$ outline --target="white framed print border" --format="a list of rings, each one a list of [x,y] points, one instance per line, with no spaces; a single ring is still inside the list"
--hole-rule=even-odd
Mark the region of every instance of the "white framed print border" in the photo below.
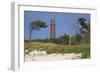
[[[96,24],[96,8],[94,7],[74,5],[72,4],[73,5],[68,5],[64,6],[60,5],[56,6],[57,5],[46,5],[40,4],[42,5],[36,5],[33,3],[25,3],[17,2],[13,2],[11,6],[12,10],[11,8],[11,37],[12,41],[10,42],[12,42],[11,51],[11,69],[15,71],[22,70],[31,70],[44,69],[51,68],[51,69],[55,68],[59,68],[63,67],[61,68],[73,67],[88,66],[92,66],[96,65],[96,48],[94,46],[94,39],[93,41],[94,37],[93,35],[95,32],[96,31],[92,29],[96,26],[93,24]],[[54,61],[38,62],[24,62],[24,10],[39,11],[60,12],[66,12],[83,13],[87,13],[91,14],[91,32],[92,30],[91,35],[91,59],[74,60],[68,60],[58,61]]]

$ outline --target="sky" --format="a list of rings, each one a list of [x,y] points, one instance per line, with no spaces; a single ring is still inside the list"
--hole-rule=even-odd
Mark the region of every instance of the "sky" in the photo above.
[[[42,12],[36,11],[24,11],[24,39],[27,40],[29,39],[29,26],[31,22],[37,20],[41,20],[45,22],[48,27],[43,29],[40,29],[40,31],[36,30],[35,29],[32,33],[32,39],[39,39],[50,38],[50,24],[52,19],[56,20],[55,21],[56,29],[56,37],[60,37],[62,35],[67,34],[69,35],[73,35],[77,32],[74,31],[76,30],[75,27],[77,24],[77,19],[81,17],[85,18],[86,20],[87,18],[87,23],[91,22],[90,21],[90,14],[80,13],[69,13],[65,12],[67,13],[55,12],[44,12],[40,11]]]

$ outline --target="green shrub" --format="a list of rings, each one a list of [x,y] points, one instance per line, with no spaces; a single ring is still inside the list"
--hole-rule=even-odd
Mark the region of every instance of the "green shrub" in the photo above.
[[[82,57],[82,59],[89,58],[90,58],[90,53],[88,52],[84,53],[86,52],[82,53],[81,59]]]

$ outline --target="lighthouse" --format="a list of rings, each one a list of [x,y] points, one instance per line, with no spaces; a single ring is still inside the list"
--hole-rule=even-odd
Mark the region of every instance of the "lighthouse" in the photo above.
[[[55,39],[56,37],[56,29],[55,20],[52,19],[51,21],[50,28],[50,37],[51,39]]]

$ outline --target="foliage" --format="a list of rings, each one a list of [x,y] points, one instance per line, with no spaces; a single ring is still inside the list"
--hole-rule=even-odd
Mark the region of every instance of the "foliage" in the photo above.
[[[80,34],[76,34],[76,35],[71,37],[72,41],[71,39],[71,44],[74,45],[82,43],[81,42],[81,35]]]
[[[81,17],[82,18],[78,18],[78,21],[81,27],[80,29],[79,27],[81,38],[82,36],[82,43],[90,43],[90,23],[85,22],[87,21],[85,18]]]
[[[38,39],[30,40],[33,42],[38,42],[51,43],[60,44],[64,45],[68,45],[69,43],[69,35],[65,34],[57,38],[51,39],[47,38],[43,39]],[[24,41],[27,42],[27,41],[28,40]]]
[[[87,29],[85,30],[90,31],[90,24],[86,23],[87,20],[84,18],[79,18],[78,21],[80,24],[82,28],[83,29]]]
[[[69,35],[66,34],[62,35],[62,36],[58,38],[62,43],[62,44],[66,45],[69,44]]]
[[[43,50],[47,52],[47,54],[58,53],[63,53],[61,54],[68,53],[82,53],[82,57],[80,58],[90,58],[90,45],[89,44],[77,45],[70,45],[72,46],[64,45],[60,45],[52,43],[48,43],[38,42],[33,42],[29,45],[28,43],[25,43],[25,49],[28,49],[31,51],[34,49],[39,50]],[[32,48],[30,49],[28,48]]]
[[[35,30],[40,30],[40,28],[46,28],[47,27],[46,23],[40,20],[35,20],[37,21],[32,21],[30,24],[30,33],[29,38],[29,42],[31,42],[32,36],[32,31]]]
[[[86,52],[82,53],[81,59],[82,57],[82,59],[89,58],[90,58],[90,52]]]
[[[35,30],[40,30],[40,28],[46,28],[47,27],[46,23],[40,20],[35,20],[37,21],[32,21],[30,24],[30,29]]]

